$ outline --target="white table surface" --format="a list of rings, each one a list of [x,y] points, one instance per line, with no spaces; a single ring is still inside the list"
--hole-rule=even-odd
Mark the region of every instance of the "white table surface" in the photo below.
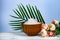
[[[2,32],[1,34],[0,32],[0,40],[60,40],[60,37],[46,37],[34,36],[28,36],[24,33],[23,32],[19,33],[6,33]]]

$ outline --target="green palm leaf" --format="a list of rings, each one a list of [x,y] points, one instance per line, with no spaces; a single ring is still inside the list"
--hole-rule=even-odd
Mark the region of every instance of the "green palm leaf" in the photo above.
[[[39,13],[41,18],[40,19],[45,25],[45,22],[39,10],[38,11]]]
[[[32,9],[30,5],[29,6],[32,17],[33,18],[35,19],[35,17]]]
[[[19,16],[18,12],[14,9],[13,8],[13,12],[19,17]]]
[[[12,26],[21,26],[18,24],[9,24]]]
[[[18,19],[20,18],[15,16],[9,15],[14,18]]]
[[[22,24],[28,20],[28,19],[32,18],[37,19],[38,22],[45,23],[45,22],[40,12],[35,5],[35,8],[34,6],[26,5],[26,9],[23,4],[20,5],[18,5],[18,9],[13,9],[13,12],[18,16],[9,15],[12,17],[16,19],[17,20],[12,20],[10,21],[10,25],[14,27],[13,28],[16,30],[18,30],[22,29]]]
[[[38,18],[34,7],[32,6],[33,11],[35,16],[38,22]]]
[[[27,4],[26,7],[30,16],[31,19],[32,17],[32,15],[28,6]]]
[[[9,22],[21,22],[19,23],[24,22],[27,20],[14,20]]]
[[[18,25],[19,24],[20,25],[22,23],[18,22],[12,22],[9,24],[14,25]]]
[[[13,27],[13,29],[17,30],[21,30],[23,28],[21,27]]]
[[[15,9],[18,14],[19,17],[22,18],[22,16],[18,9]]]
[[[23,5],[24,4],[21,4],[24,11],[28,19],[29,18],[30,18],[28,13],[26,9]]]

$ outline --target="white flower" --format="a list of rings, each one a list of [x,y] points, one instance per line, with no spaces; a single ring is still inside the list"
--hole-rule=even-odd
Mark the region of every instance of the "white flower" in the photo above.
[[[56,27],[55,26],[54,24],[50,24],[49,29],[52,31],[54,31]]]
[[[42,24],[42,29],[48,30],[49,28],[47,24]]]
[[[47,31],[44,29],[42,29],[40,33],[42,37],[48,36],[47,35]]]

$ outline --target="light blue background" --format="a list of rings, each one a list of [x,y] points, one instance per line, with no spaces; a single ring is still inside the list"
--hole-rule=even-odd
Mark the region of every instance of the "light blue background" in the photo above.
[[[17,8],[17,4],[23,3],[21,4],[25,5],[28,4],[32,5],[36,5],[41,12],[41,13],[47,24],[50,24],[53,19],[60,20],[60,0],[0,0],[0,32],[13,32],[14,31],[10,25],[9,27],[9,22],[12,18],[9,16],[10,14],[14,15],[14,12],[13,14],[12,9]]]

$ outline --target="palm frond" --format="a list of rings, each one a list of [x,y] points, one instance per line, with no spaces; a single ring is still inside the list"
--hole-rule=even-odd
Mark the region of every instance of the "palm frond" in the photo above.
[[[8,24],[13,25],[18,25],[19,24],[20,25],[22,23],[18,22],[11,22]]]
[[[17,9],[13,9],[13,11],[19,18],[19,15],[17,11],[15,10]]]
[[[38,22],[38,18],[34,7],[32,6],[33,11],[35,16]]]
[[[28,19],[29,18],[30,18],[28,13],[26,9],[23,5],[22,3],[21,5]]]
[[[20,6],[19,4],[17,9],[13,9],[13,12],[18,16],[9,15],[12,17],[16,19],[17,20],[12,20],[10,21],[10,25],[14,27],[13,28],[16,30],[18,30],[22,29],[22,23],[26,22],[28,19],[32,18],[37,19],[38,22],[45,23],[45,22],[40,12],[35,5],[35,8],[34,6],[26,5],[26,9],[22,3]]]
[[[15,27],[19,27],[23,24],[21,23],[16,22],[13,22],[9,23],[10,25]]]
[[[31,19],[32,17],[32,16],[29,8],[27,4],[26,6],[27,10],[30,16]]]
[[[21,30],[23,28],[21,27],[13,27],[14,30]]]
[[[15,16],[9,15],[14,18],[18,19],[20,18]]]
[[[40,19],[45,25],[45,22],[39,10],[38,11],[39,13],[41,18]]]
[[[21,23],[27,21],[25,20],[14,20],[9,22],[20,22]]]
[[[41,17],[39,15],[41,14],[38,14],[38,10],[36,6],[35,7],[36,13],[37,17],[36,15],[38,22],[40,22],[38,21],[43,22],[39,19],[42,19],[38,17]]]
[[[22,7],[20,6],[18,6],[19,10],[21,13],[23,17],[23,18],[27,19],[26,15]]]
[[[35,19],[35,17],[32,9],[30,5],[29,6],[32,17],[33,18]]]
[[[18,24],[9,24],[12,26],[21,26]]]
[[[18,14],[19,17],[22,18],[22,16],[18,9],[15,9]]]

